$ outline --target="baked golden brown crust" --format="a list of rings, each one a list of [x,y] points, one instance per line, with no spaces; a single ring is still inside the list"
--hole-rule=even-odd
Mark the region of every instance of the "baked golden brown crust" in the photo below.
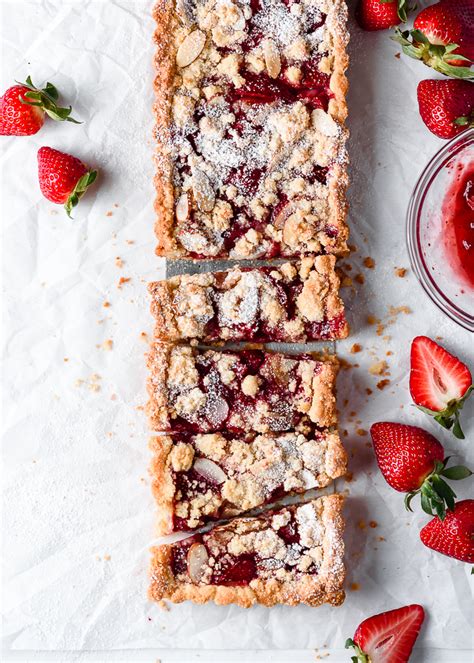
[[[335,273],[335,256],[310,256],[299,261],[278,266],[255,268],[243,268],[236,266],[228,271],[179,275],[166,280],[149,284],[149,291],[152,297],[151,310],[156,319],[155,335],[157,339],[168,342],[187,341],[198,339],[210,342],[241,341],[271,342],[305,342],[311,340],[332,340],[348,337],[348,326],[344,314],[344,305],[339,296],[339,277]]]
[[[266,176],[282,170],[291,190],[284,193],[290,199],[285,212],[274,215],[282,206],[283,195],[274,196],[275,183],[262,185],[258,192],[247,192],[246,205],[258,221],[248,225],[230,242],[227,230],[237,222],[241,224],[232,208],[234,198],[221,185],[229,180],[228,173],[203,207],[196,207],[197,175],[191,175],[192,185],[177,175],[175,164],[188,153],[182,152],[181,126],[177,114],[189,114],[189,107],[203,99],[203,68],[218,78],[217,87],[240,88],[244,80],[238,71],[243,62],[239,44],[245,36],[246,27],[233,28],[244,37],[230,40],[230,56],[226,59],[218,49],[227,48],[229,16],[208,20],[214,11],[213,0],[199,0],[195,15],[186,17],[182,2],[178,11],[177,0],[159,0],[154,8],[156,53],[155,104],[157,151],[155,184],[157,193],[155,203],[157,218],[155,230],[158,241],[156,251],[161,257],[198,259],[229,258],[240,259],[322,253],[341,255],[347,253],[348,230],[346,224],[347,157],[345,147],[348,133],[345,127],[347,80],[344,72],[347,67],[347,8],[344,0],[317,0],[317,10],[325,13],[325,24],[320,29],[322,42],[309,57],[322,54],[319,71],[329,76],[330,97],[327,104],[327,113],[317,107],[312,113],[312,124],[305,132],[305,150],[312,149],[315,155],[310,161],[327,172],[325,185],[311,182],[311,173],[302,176],[307,184],[302,188],[297,166],[283,162],[268,151],[269,167],[264,168]],[[176,67],[184,41],[193,33],[206,40],[195,60],[186,66]],[[297,101],[288,115],[293,128],[313,106]],[[185,192],[186,205],[194,216],[185,213],[184,221],[177,222],[175,207]],[[235,0],[232,7],[238,24],[249,9],[248,3]],[[262,66],[262,45],[256,47],[253,63],[246,60],[247,70]],[[195,167],[209,195],[209,180],[201,163],[195,162]],[[301,55],[284,53],[284,57],[294,64],[288,69],[300,70]],[[185,98],[188,107],[178,112],[172,104]],[[288,122],[285,113],[275,113],[276,122]],[[291,139],[293,148],[299,145],[297,137]],[[303,156],[298,158],[301,165],[310,158]],[[213,168],[213,159],[209,158],[206,167]],[[264,0],[271,4],[278,0]]]
[[[203,575],[203,579],[194,582],[186,571],[175,576],[172,565],[173,544],[152,548],[150,599],[158,601],[166,599],[176,603],[188,600],[198,603],[213,601],[219,605],[236,604],[242,607],[249,607],[257,603],[270,607],[277,604],[296,605],[301,603],[316,606],[326,603],[337,606],[343,602],[345,595],[343,587],[345,577],[343,533],[344,525],[342,514],[343,497],[337,494],[320,498],[304,505],[288,507],[254,518],[240,518],[218,527],[208,533],[193,539],[198,545],[206,547],[210,556],[216,551],[225,555],[228,550],[244,549],[262,557],[262,546],[266,538],[279,544],[280,558],[285,554],[285,545],[279,537],[278,523],[284,522],[290,513],[298,519],[300,513],[315,521],[304,524],[311,531],[308,545],[300,538],[300,561],[295,560],[299,566],[277,573],[278,563],[272,563],[268,552],[263,552],[263,557],[269,561],[267,573],[258,572],[248,585],[232,586],[209,584],[209,576]],[[315,533],[315,526],[319,536],[316,547],[308,548]],[[258,538],[252,535],[258,531]]]
[[[307,355],[296,356],[252,350],[241,352],[201,350],[192,347],[153,343],[148,358],[149,377],[148,384],[149,399],[147,410],[151,428],[155,431],[166,431],[212,432],[217,430],[269,432],[286,431],[311,422],[322,428],[334,426],[337,419],[335,395],[335,382],[339,366],[335,359],[322,362]]]
[[[234,436],[227,433],[151,437],[150,445],[153,455],[150,471],[153,492],[159,508],[158,535],[166,535],[175,531],[195,529],[215,520],[233,517],[276,500],[275,494],[281,496],[305,492],[310,489],[326,487],[335,479],[344,475],[347,469],[346,454],[337,433],[308,428],[305,432],[295,432]]]

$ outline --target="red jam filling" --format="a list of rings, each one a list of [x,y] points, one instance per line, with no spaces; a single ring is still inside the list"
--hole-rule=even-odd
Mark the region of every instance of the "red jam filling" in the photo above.
[[[459,277],[470,289],[474,289],[474,163],[466,164],[458,163],[455,169],[453,181],[445,197],[442,208],[442,214],[444,234],[444,240],[447,256],[452,267]]]

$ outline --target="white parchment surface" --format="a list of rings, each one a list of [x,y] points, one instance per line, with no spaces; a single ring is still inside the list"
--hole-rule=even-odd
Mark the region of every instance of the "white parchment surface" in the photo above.
[[[444,660],[457,663],[457,652],[472,647],[472,579],[469,566],[430,552],[418,540],[418,531],[427,520],[418,507],[413,515],[404,511],[402,496],[388,488],[378,471],[365,433],[373,422],[384,418],[435,427],[411,406],[407,385],[409,343],[419,333],[442,337],[444,345],[474,365],[473,336],[457,327],[430,303],[410,270],[403,279],[395,275],[394,268],[409,267],[404,239],[405,209],[418,174],[442,143],[424,129],[416,108],[416,82],[431,71],[406,58],[396,59],[397,46],[384,34],[365,34],[352,25],[350,84],[351,226],[354,246],[349,275],[364,274],[365,282],[343,290],[352,329],[351,339],[337,345],[339,353],[357,367],[342,371],[339,383],[341,418],[354,480],[339,487],[348,491],[346,536],[349,595],[341,608],[250,608],[180,605],[165,611],[146,601],[148,547],[153,531],[153,508],[147,475],[147,430],[143,414],[146,338],[152,328],[145,283],[164,274],[164,263],[154,256],[152,166],[152,42],[151,2],[80,0],[2,1],[2,45],[1,90],[31,73],[34,83],[55,82],[83,125],[48,122],[35,137],[1,138],[1,183],[5,336],[3,345],[5,390],[3,457],[4,644],[7,650],[244,649],[315,649],[336,652],[330,660],[349,660],[340,650],[359,622],[370,614],[413,602],[424,604],[428,620],[418,643],[420,660],[434,660],[435,650],[445,650]],[[100,170],[100,178],[69,220],[60,208],[42,198],[37,183],[36,151],[43,144],[73,153]],[[463,412],[467,441],[455,441],[447,432],[436,431],[449,453],[474,466],[473,402]],[[372,375],[369,367],[386,360],[385,375]],[[459,486],[459,496],[472,495],[472,482]],[[364,257],[375,259],[373,270],[362,267]],[[381,327],[367,323],[368,314],[378,319]],[[356,355],[349,351],[355,342],[363,347]],[[382,389],[376,387],[382,379],[391,381]]]

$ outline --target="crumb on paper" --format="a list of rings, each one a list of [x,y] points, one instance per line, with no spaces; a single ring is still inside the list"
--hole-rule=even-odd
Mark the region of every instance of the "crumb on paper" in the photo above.
[[[384,389],[390,384],[390,380],[388,379],[383,379],[378,382],[377,385],[376,385],[379,390],[383,390]]]
[[[103,557],[104,561],[109,561],[111,560],[111,556],[109,554],[105,554]]]
[[[361,352],[362,348],[363,347],[359,344],[357,343],[354,343],[351,348],[350,351],[353,355],[354,354]]]
[[[366,388],[365,390],[367,395],[369,396],[373,394],[373,390],[369,388]]]
[[[99,381],[103,378],[99,375],[95,373],[87,380],[80,378],[75,381],[75,386],[78,387],[86,386],[90,391],[96,392],[100,391],[101,387]]]
[[[376,521],[371,520],[369,523],[369,527],[372,528],[377,528],[378,524]]]
[[[378,323],[380,323],[380,320],[374,316],[370,314],[367,316],[367,320],[368,324],[372,326]]]
[[[381,361],[376,362],[369,367],[369,373],[373,375],[385,375],[388,368],[388,364],[385,360],[381,360]]]
[[[107,211],[105,215],[106,217],[110,217],[113,216],[113,212],[111,211]]]
[[[365,530],[366,528],[366,524],[364,520],[360,520],[357,524],[357,527],[362,530]]]
[[[396,268],[395,269],[395,275],[400,278],[404,278],[405,277],[407,273],[407,269],[405,268],[398,267]]]
[[[348,244],[348,249],[349,247],[350,252],[357,252],[357,250],[358,250],[356,246],[352,244]]]
[[[350,587],[351,591],[358,591],[360,588],[360,584],[356,582],[352,582],[354,583],[351,583],[349,587]]]
[[[118,283],[117,287],[120,289],[121,289],[123,285],[131,281],[131,278],[129,277],[121,277]]]
[[[140,339],[146,341],[148,341],[148,334],[145,332],[141,332],[140,335]]]
[[[169,606],[164,600],[161,600],[157,602],[158,607],[162,610],[166,612],[168,612],[170,611],[170,607]]]
[[[64,357],[63,360],[64,362],[68,362],[69,360],[69,358],[68,357]]]
[[[365,282],[365,278],[363,274],[360,273],[356,275],[354,279],[358,284],[363,285]]]
[[[109,301],[106,301],[103,303],[103,307],[107,308],[111,306],[111,305]]]
[[[126,242],[128,245],[132,245],[135,244],[135,240],[133,240],[127,239]]]
[[[364,266],[369,269],[373,269],[375,266],[375,260],[371,257],[366,257],[365,259],[364,257],[363,264]]]
[[[412,310],[408,306],[404,305],[396,307],[390,306],[389,311],[390,316],[395,317],[402,313],[406,315],[411,314]]]
[[[366,430],[362,428],[358,428],[357,427],[356,432],[357,435],[362,437],[367,435],[368,434]]]
[[[345,481],[349,482],[349,483],[353,481],[353,473],[349,471],[348,470],[344,476]]]
[[[115,259],[115,263],[116,267],[121,268],[123,267],[124,263],[124,262],[121,257],[117,256]]]
[[[117,400],[117,395],[114,393],[112,393],[110,397],[110,399],[114,401]]]
[[[113,341],[112,339],[108,339],[103,342],[101,347],[106,351],[111,351],[113,347]]]

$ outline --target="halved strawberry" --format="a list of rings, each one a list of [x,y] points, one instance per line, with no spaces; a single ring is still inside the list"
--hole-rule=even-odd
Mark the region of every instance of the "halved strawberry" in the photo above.
[[[423,607],[417,604],[413,604],[401,608],[392,610],[375,615],[363,621],[358,627],[352,639],[348,639],[345,645],[346,649],[353,647],[357,653],[352,658],[353,663],[406,663],[409,659],[415,642],[419,634],[425,615]]]
[[[459,439],[464,439],[459,419],[459,413],[462,409],[466,400],[474,388],[471,374],[467,366],[431,339],[425,336],[418,336],[413,340],[411,350],[410,392],[414,402],[422,411],[432,416],[440,425],[449,430]]]
[[[421,541],[428,547],[440,553],[468,563],[474,564],[474,499],[468,499],[456,503],[454,510],[448,514],[444,521],[436,517],[423,527],[420,533]]]
[[[420,494],[422,509],[430,515],[437,514],[442,520],[446,515],[446,508],[453,509],[456,495],[444,479],[459,480],[471,476],[471,471],[463,466],[446,467],[450,457],[444,458],[444,449],[438,440],[428,432],[418,427],[389,422],[379,422],[372,425],[370,432],[378,465],[387,483],[397,491],[406,493],[405,502],[406,509],[411,510],[411,501],[415,495]]]
[[[398,28],[393,39],[402,45],[403,52],[413,58],[422,60],[425,64],[446,75],[456,78],[474,79],[474,72],[472,66],[474,58],[474,5],[472,0],[444,0],[427,7],[420,12],[414,22],[414,30],[401,32]]]

